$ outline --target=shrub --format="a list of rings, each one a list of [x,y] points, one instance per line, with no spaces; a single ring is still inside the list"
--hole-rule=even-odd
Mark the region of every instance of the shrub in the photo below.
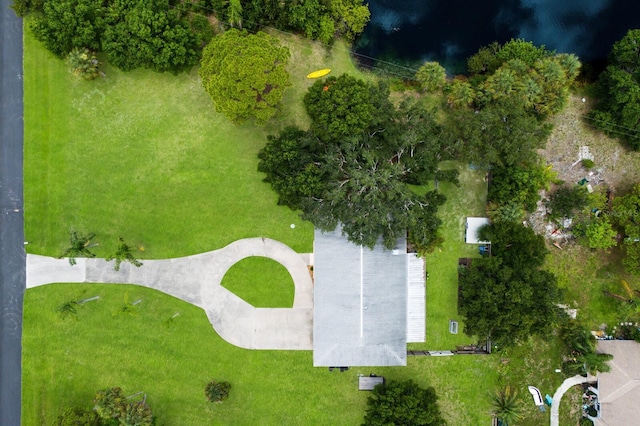
[[[96,412],[82,408],[77,407],[73,407],[66,410],[53,421],[53,426],[76,426],[80,425],[85,426],[99,426],[101,423],[99,417]]]
[[[73,74],[86,80],[93,80],[102,74],[99,69],[100,63],[97,59],[95,53],[86,48],[74,48],[67,57],[67,62],[70,67],[70,70]]]
[[[587,170],[588,170],[592,169],[595,165],[595,163],[590,159],[582,159],[581,163],[583,167]]]
[[[586,207],[588,203],[588,193],[586,188],[580,186],[568,187],[564,186],[557,189],[551,196],[547,206],[551,211],[550,216],[553,219],[561,219],[567,217],[572,217],[576,211],[580,211]]]
[[[229,391],[231,387],[230,383],[225,381],[219,382],[214,381],[210,381],[205,388],[205,394],[209,402],[222,402],[228,398]]]

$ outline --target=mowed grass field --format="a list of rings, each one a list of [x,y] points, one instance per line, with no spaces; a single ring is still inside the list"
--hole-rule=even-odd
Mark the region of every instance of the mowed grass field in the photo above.
[[[293,85],[286,91],[284,107],[265,128],[249,123],[236,125],[214,111],[212,102],[202,87],[195,68],[188,74],[172,75],[140,70],[124,73],[106,65],[106,77],[87,82],[76,78],[68,72],[66,64],[48,52],[25,30],[25,224],[28,252],[56,256],[66,248],[70,231],[96,234],[96,255],[104,256],[114,249],[118,236],[145,250],[137,254],[142,258],[164,258],[188,255],[220,248],[240,238],[264,236],[283,242],[299,252],[310,252],[312,248],[312,226],[286,207],[277,205],[277,197],[257,170],[257,154],[266,142],[266,137],[288,124],[305,124],[306,116],[301,99],[310,83],[305,74],[321,67],[331,67],[338,73],[355,70],[346,50],[337,48],[329,52],[321,45],[284,40],[293,53],[290,68]]]
[[[287,208],[277,205],[277,197],[258,171],[256,155],[268,136],[289,124],[308,125],[301,99],[312,82],[304,76],[319,68],[332,68],[334,76],[346,72],[358,75],[343,44],[328,50],[322,45],[275,33],[291,49],[292,86],[286,91],[282,108],[267,126],[235,125],[216,113],[197,76],[197,70],[176,76],[140,70],[124,73],[105,66],[106,78],[90,82],[74,79],[63,62],[49,54],[25,32],[25,165],[26,233],[29,252],[57,256],[66,248],[69,231],[96,232],[96,254],[103,257],[112,251],[119,235],[144,250],[137,253],[140,258],[163,258],[187,255],[219,248],[240,238],[263,236],[282,241],[300,253],[312,251],[312,227]],[[357,391],[357,375],[375,373],[390,379],[413,379],[422,386],[434,386],[444,415],[450,425],[488,424],[490,394],[504,382],[514,383],[526,400],[526,384],[540,384],[553,391],[555,359],[551,346],[528,344],[510,354],[488,356],[410,357],[406,368],[353,368],[343,374],[313,367],[310,351],[249,351],[229,345],[215,333],[201,309],[155,291],[134,286],[55,284],[26,291],[23,351],[23,425],[49,424],[63,409],[72,406],[90,407],[95,390],[120,385],[128,395],[144,390],[160,424],[175,425],[235,424],[286,425],[353,425],[362,423],[367,393]],[[464,245],[464,216],[482,215],[486,189],[481,174],[453,164],[461,170],[461,188],[441,182],[440,188],[449,198],[442,210],[444,245],[427,257],[427,349],[452,349],[455,345],[473,342],[462,331],[464,324],[456,314],[458,257],[477,256],[477,247]],[[259,305],[278,306],[291,304],[291,286],[264,293],[265,284],[245,287],[265,265],[239,263],[226,278],[237,293]],[[204,398],[204,385],[211,379],[231,381],[233,387],[228,402],[211,406]],[[76,319],[62,320],[55,310],[63,302],[99,295],[100,299],[82,306]],[[120,313],[125,303],[141,299],[134,315]],[[448,334],[448,319],[460,320],[459,335]],[[532,425],[547,418],[530,410]]]
[[[458,258],[479,257],[477,245],[466,244],[464,239],[466,216],[485,216],[485,209],[487,186],[485,179],[485,171],[470,170],[466,164],[447,162],[440,165],[442,169],[458,168],[460,187],[447,182],[440,182],[438,188],[447,198],[446,203],[440,207],[438,215],[443,222],[440,231],[444,241],[441,246],[425,257],[426,269],[428,276],[426,287],[426,344],[416,344],[416,347],[424,347],[430,350],[454,350],[456,346],[477,343],[477,338],[464,335],[464,321],[457,311],[458,287]],[[449,329],[449,320],[458,320],[458,334],[450,334]]]
[[[273,308],[289,308],[293,306],[295,291],[293,279],[285,267],[278,262],[269,258],[257,256],[253,256],[241,260],[232,266],[224,276],[221,285],[237,295],[250,304],[256,307]]]
[[[431,357],[410,357],[407,367],[384,368],[354,367],[343,373],[312,367],[312,353],[308,351],[255,351],[240,349],[225,342],[215,333],[201,309],[151,289],[129,285],[77,284],[54,284],[27,290],[25,300],[23,352],[23,425],[49,425],[65,407],[76,406],[90,408],[95,390],[120,385],[128,396],[143,390],[158,419],[158,424],[187,426],[192,425],[354,425],[362,423],[368,392],[358,391],[358,374],[378,374],[390,379],[412,379],[423,386],[434,386],[440,399],[439,404],[450,425],[489,424],[489,395],[496,383],[498,358],[485,356]],[[229,399],[222,404],[209,404],[204,397],[204,385],[212,379],[229,381],[232,385]],[[68,300],[97,296],[100,300],[84,303],[75,318],[62,319],[55,309]],[[123,305],[138,300],[134,315],[121,313]]]

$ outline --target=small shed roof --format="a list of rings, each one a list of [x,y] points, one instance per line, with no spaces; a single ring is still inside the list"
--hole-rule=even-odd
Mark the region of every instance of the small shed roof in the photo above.
[[[389,251],[378,245],[372,250],[349,242],[339,228],[331,232],[314,231],[314,289],[313,362],[315,366],[406,366],[407,322],[407,269],[406,239],[398,240],[396,250]]]
[[[466,243],[471,244],[487,244],[490,242],[484,241],[480,241],[478,235],[478,231],[481,227],[490,223],[489,218],[481,217],[467,217],[466,225],[465,238]]]
[[[601,417],[596,420],[596,426],[625,425],[637,424],[640,414],[640,345],[634,341],[620,340],[602,340],[597,342],[597,352],[611,354],[614,358],[609,363],[611,368],[610,372],[598,374],[598,382],[599,400],[601,408]]]

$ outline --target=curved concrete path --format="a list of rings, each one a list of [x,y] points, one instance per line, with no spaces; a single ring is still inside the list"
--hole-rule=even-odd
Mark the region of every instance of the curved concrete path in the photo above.
[[[312,350],[313,288],[312,281],[303,255],[297,253],[283,243],[265,238],[251,238],[237,241],[221,249],[192,256],[162,260],[144,260],[140,269],[123,262],[120,271],[113,270],[113,262],[107,262],[103,259],[78,258],[76,266],[70,266],[68,260],[27,254],[26,278],[27,288],[58,282],[81,283],[105,283],[134,284],[152,288],[181,299],[204,309],[214,329],[227,342],[246,349],[267,349]],[[252,256],[261,256],[270,258],[282,264],[292,276],[295,287],[293,308],[257,308],[249,304],[233,293],[221,286],[222,279],[229,268],[240,260]]]
[[[550,426],[559,426],[559,408],[561,400],[565,392],[575,385],[586,383],[595,380],[594,378],[589,376],[585,377],[577,375],[570,378],[566,379],[556,391],[553,397],[551,409]]]

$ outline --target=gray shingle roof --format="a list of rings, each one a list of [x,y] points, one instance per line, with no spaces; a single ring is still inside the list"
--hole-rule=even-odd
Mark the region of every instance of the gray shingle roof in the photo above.
[[[608,340],[597,341],[597,352],[611,354],[614,358],[609,363],[612,371],[605,373],[598,373],[598,380],[599,400],[601,407],[601,417],[594,423],[598,426],[628,425],[637,424],[640,417],[640,344],[634,341]]]
[[[406,366],[407,288],[407,267],[406,240],[398,240],[397,255],[379,245],[372,250],[358,246],[348,241],[339,229],[326,234],[316,229],[314,237],[314,319],[313,352],[314,366]]]

